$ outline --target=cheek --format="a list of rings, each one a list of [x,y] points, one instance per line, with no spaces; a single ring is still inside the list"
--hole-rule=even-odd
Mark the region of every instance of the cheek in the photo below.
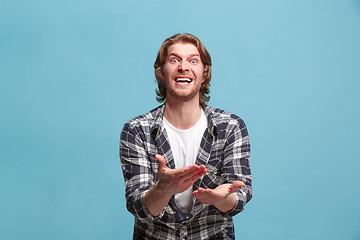
[[[202,80],[201,81],[202,83],[206,81],[205,80],[206,72],[202,69],[201,71],[200,69],[198,76],[201,76]]]
[[[168,67],[165,66],[162,73],[163,77],[163,78],[167,78],[171,77],[172,73],[175,71],[174,68]]]
[[[169,72],[167,68],[164,68],[162,71],[162,76],[164,80],[169,76]]]

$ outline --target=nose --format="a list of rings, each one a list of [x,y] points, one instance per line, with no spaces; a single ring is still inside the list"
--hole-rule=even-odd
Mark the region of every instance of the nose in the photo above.
[[[181,72],[185,71],[189,71],[189,67],[187,61],[181,61],[178,66],[178,71]]]

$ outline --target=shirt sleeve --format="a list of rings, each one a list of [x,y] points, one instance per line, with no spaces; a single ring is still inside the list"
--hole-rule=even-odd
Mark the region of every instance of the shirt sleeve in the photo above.
[[[237,190],[236,194],[237,202],[234,208],[227,213],[231,216],[233,216],[242,211],[243,211],[245,204],[250,201],[253,195],[252,184],[252,178],[251,174],[249,161],[250,153],[250,145],[249,138],[246,126],[243,120],[237,117],[236,122],[226,141],[224,151],[224,160],[223,171],[225,182],[231,183],[235,181],[242,181],[246,184]]]
[[[140,137],[138,133],[139,130],[131,127],[129,123],[125,124],[120,137],[120,158],[125,181],[126,193],[125,191],[126,199],[126,205],[129,212],[143,222],[151,221],[163,217],[164,211],[158,216],[154,217],[150,214],[145,205],[144,197],[146,192],[155,184],[154,174],[151,168],[151,163],[143,141]]]

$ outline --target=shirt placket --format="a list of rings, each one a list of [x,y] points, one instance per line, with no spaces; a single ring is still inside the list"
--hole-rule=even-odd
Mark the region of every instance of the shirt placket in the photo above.
[[[185,225],[181,227],[180,230],[180,240],[186,240],[188,235],[187,228]]]

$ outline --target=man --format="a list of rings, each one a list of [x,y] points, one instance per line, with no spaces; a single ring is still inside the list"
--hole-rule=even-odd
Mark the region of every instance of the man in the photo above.
[[[121,134],[120,155],[126,186],[127,209],[135,216],[134,239],[235,239],[232,216],[243,210],[244,206],[252,197],[251,174],[249,165],[250,147],[248,134],[244,122],[237,116],[225,111],[207,106],[204,102],[209,100],[209,85],[211,77],[211,57],[199,39],[190,34],[178,34],[164,40],[154,64],[156,78],[158,83],[157,100],[165,104],[126,123]]]

